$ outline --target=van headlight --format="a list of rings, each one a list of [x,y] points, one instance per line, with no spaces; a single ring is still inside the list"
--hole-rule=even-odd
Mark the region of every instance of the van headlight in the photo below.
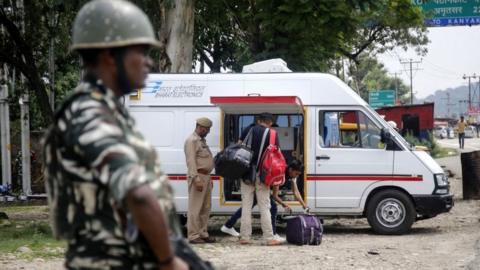
[[[437,187],[444,187],[449,185],[448,178],[445,174],[435,174],[435,179]]]

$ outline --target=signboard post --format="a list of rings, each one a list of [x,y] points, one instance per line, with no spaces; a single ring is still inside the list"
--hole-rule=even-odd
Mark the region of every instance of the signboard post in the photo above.
[[[412,0],[413,4],[420,7],[429,19],[425,19],[425,23],[429,26],[447,26],[470,25],[475,25],[480,24],[480,0],[438,0],[434,1],[430,0]]]
[[[380,90],[378,91],[370,91],[369,94],[369,103],[372,108],[376,109],[381,107],[394,106],[395,104],[395,91],[393,90]]]

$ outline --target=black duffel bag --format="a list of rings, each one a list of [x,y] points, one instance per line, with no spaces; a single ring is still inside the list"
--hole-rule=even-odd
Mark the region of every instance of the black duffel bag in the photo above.
[[[242,144],[234,144],[227,147],[216,155],[214,159],[215,165],[215,173],[225,178],[237,179],[242,177],[246,172],[250,170],[252,157],[253,157],[253,152],[251,149],[251,132],[250,130]]]

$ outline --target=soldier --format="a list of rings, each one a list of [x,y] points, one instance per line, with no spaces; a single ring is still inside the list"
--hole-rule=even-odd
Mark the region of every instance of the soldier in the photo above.
[[[211,195],[212,185],[210,174],[214,167],[213,156],[206,142],[205,138],[209,132],[212,125],[211,119],[203,117],[196,120],[196,127],[194,132],[186,139],[184,147],[188,172],[188,189],[189,195],[187,221],[188,241],[193,244],[210,243],[216,242],[214,238],[209,236],[207,229],[209,216],[211,209]]]
[[[46,168],[46,182],[49,199],[54,235],[67,240],[67,246],[65,266],[70,269],[187,269],[187,265],[173,253],[169,238],[171,231],[168,224],[175,215],[172,190],[166,176],[161,170],[155,150],[136,129],[134,121],[127,110],[120,102],[121,97],[142,86],[153,61],[148,57],[149,47],[159,45],[147,16],[137,6],[122,0],[96,0],[85,4],[74,19],[72,49],[78,51],[84,63],[85,77],[56,113],[54,123],[46,135],[44,157]]]

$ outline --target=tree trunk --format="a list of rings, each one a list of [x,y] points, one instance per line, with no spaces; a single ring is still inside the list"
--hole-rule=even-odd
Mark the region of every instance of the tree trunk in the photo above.
[[[161,28],[159,32],[159,35],[162,46],[159,62],[160,62],[159,71],[166,73],[192,73],[192,67],[193,42],[194,26],[194,0],[179,0],[175,1],[163,0],[159,0],[160,2]]]
[[[15,44],[18,54],[16,55],[11,55],[4,51],[0,51],[0,62],[6,63],[10,66],[16,68],[27,78],[30,92],[38,97],[39,106],[43,116],[47,122],[51,122],[53,118],[53,112],[50,106],[49,100],[45,84],[42,79],[36,62],[33,55],[33,49],[24,38],[20,30],[13,21],[10,20],[2,10],[0,13],[0,24],[4,26],[10,37]]]

